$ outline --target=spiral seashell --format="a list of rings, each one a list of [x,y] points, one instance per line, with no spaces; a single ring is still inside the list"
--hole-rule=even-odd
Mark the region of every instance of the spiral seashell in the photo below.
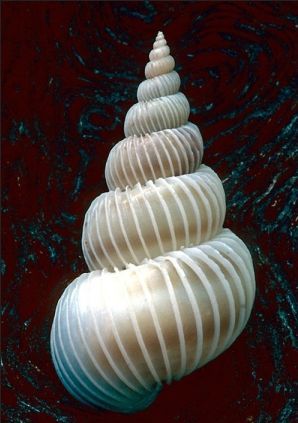
[[[111,150],[106,165],[105,176],[110,191],[99,196],[92,202],[85,216],[82,238],[83,253],[90,272],[80,276],[67,287],[57,305],[51,333],[51,353],[57,373],[68,391],[79,400],[89,405],[126,413],[140,411],[152,403],[165,383],[177,380],[197,369],[216,357],[231,345],[244,328],[251,312],[255,294],[255,282],[253,266],[250,254],[244,243],[228,229],[223,229],[226,206],[222,183],[214,171],[201,163],[203,154],[203,143],[199,128],[188,121],[190,104],[180,91],[180,77],[174,70],[175,63],[163,35],[159,31],[145,69],[146,80],[141,83],[138,90],[138,102],[127,112],[124,127],[126,137]]]

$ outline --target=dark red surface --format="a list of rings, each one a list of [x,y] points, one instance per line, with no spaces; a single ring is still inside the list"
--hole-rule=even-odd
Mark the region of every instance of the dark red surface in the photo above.
[[[191,423],[297,422],[297,315],[297,211],[294,204],[297,199],[297,51],[298,27],[297,4],[288,2],[222,3],[196,2],[2,2],[2,248],[2,419],[8,422],[150,422],[154,421]],[[213,362],[179,382],[165,388],[151,407],[140,414],[128,416],[91,409],[80,404],[65,391],[54,371],[49,350],[49,334],[56,304],[67,283],[86,270],[79,242],[84,214],[93,197],[107,190],[103,176],[105,161],[112,145],[123,138],[123,124],[126,111],[136,100],[137,85],[144,79],[143,71],[154,39],[159,29],[165,33],[182,80],[182,89],[191,103],[191,121],[199,125],[205,142],[204,163],[214,168],[224,182],[227,199],[227,214],[225,226],[229,227],[245,241],[253,256],[257,283],[257,296],[251,319],[245,331],[230,349]]]

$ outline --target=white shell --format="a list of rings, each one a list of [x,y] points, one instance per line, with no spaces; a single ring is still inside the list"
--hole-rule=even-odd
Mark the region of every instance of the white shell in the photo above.
[[[164,380],[168,383],[190,373],[214,358],[228,347],[240,333],[247,321],[252,307],[255,290],[253,268],[249,252],[241,240],[229,230],[224,230],[206,244],[173,252],[138,266],[131,266],[126,270],[111,273],[98,271],[82,275],[67,288],[58,304],[51,336],[51,343],[55,367],[68,390],[81,401],[116,411],[135,412],[152,403]]]
[[[134,105],[130,108],[126,116],[124,126],[124,132],[126,137],[133,135],[141,136],[156,131],[183,126],[188,120],[190,109],[189,104],[184,94],[180,93],[153,99],[145,102],[141,102]]]
[[[139,102],[143,101],[147,101],[152,99],[177,93],[179,91],[180,83],[181,83],[180,78],[177,72],[173,71],[169,73],[157,76],[154,78],[143,81],[138,87],[137,96]]]
[[[179,249],[183,246],[195,245],[211,238],[221,229],[225,215],[225,196],[221,181],[213,170],[205,165],[201,165],[198,172],[182,176],[157,179],[154,184],[151,180],[144,185],[137,184],[133,189],[128,188],[122,192],[118,189],[101,195],[94,200],[86,214],[83,230],[82,245],[84,256],[90,270],[106,268],[112,271],[114,267],[122,268],[131,263],[140,264],[144,258],[153,258],[170,251]]]
[[[118,187],[123,189],[127,186],[133,187],[138,181],[142,184],[149,180],[155,180],[161,177],[180,175],[194,172],[199,166],[202,160],[203,154],[203,141],[198,127],[189,122],[186,125],[176,128],[155,132],[138,137],[134,136],[128,137],[116,144],[110,152],[106,165],[105,172],[106,181],[110,191]]]
[[[85,217],[82,239],[82,248],[87,265],[92,272],[80,276],[67,287],[57,306],[51,333],[51,349],[54,365],[63,384],[74,397],[87,404],[125,413],[135,412],[144,409],[153,402],[164,382],[169,383],[186,375],[213,359],[231,345],[243,329],[250,315],[255,295],[255,281],[252,261],[248,250],[241,240],[228,229],[222,229],[226,207],[222,183],[214,171],[201,163],[203,154],[203,141],[198,127],[188,121],[190,109],[186,98],[180,91],[180,77],[173,69],[175,64],[163,35],[159,31],[145,69],[146,80],[141,83],[138,90],[138,102],[127,113],[124,126],[125,136],[111,151],[106,164],[105,175],[110,192],[99,195],[92,203]]]

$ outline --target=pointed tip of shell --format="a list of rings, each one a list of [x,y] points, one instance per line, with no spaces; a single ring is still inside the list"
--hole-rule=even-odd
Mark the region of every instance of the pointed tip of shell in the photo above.
[[[153,48],[155,48],[159,47],[163,45],[167,45],[167,42],[164,35],[162,31],[158,31],[157,35],[153,44]]]
[[[162,31],[158,31],[157,35],[153,43],[153,49],[156,49],[160,47],[168,45],[167,44],[167,40],[166,40],[163,32]]]

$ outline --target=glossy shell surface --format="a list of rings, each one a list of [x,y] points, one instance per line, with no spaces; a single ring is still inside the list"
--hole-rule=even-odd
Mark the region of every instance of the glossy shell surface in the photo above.
[[[82,248],[90,273],[81,275],[67,287],[57,306],[51,333],[51,348],[54,365],[63,384],[76,398],[85,403],[111,410],[129,413],[144,409],[155,399],[163,384],[179,379],[213,359],[230,346],[243,329],[250,315],[255,295],[254,269],[249,251],[241,240],[228,229],[223,229],[226,208],[224,191],[220,179],[212,169],[202,164],[203,143],[200,131],[196,125],[188,121],[190,110],[187,98],[180,91],[180,77],[174,70],[175,63],[163,34],[159,32],[145,68],[146,80],[140,84],[137,95],[138,101],[127,113],[124,124],[125,138],[112,149],[107,160],[105,174],[110,191],[99,196],[92,202],[85,216],[82,238]]]

